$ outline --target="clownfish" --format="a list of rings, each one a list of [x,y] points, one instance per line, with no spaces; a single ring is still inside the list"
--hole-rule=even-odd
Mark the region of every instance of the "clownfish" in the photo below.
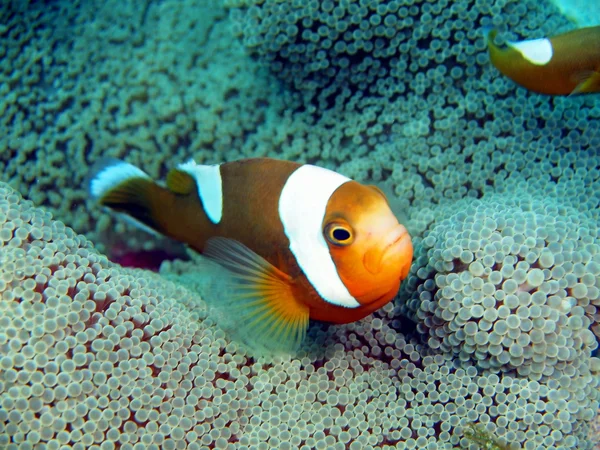
[[[296,350],[305,337],[310,319],[340,324],[357,321],[390,302],[397,293],[401,282],[407,275],[412,261],[413,249],[410,235],[393,213],[383,192],[375,186],[363,185],[331,170],[312,165],[265,158],[256,158],[214,165],[198,165],[193,160],[177,166],[168,173],[164,187],[140,169],[124,161],[112,159],[103,161],[92,170],[88,180],[89,193],[98,204],[128,218],[145,229],[183,242],[213,263],[201,266],[205,270],[216,270],[210,275],[213,280],[228,280],[222,284],[232,289],[232,293],[213,292],[204,299],[211,308],[230,320],[229,332],[258,352],[277,353]]]
[[[515,42],[507,42],[507,47],[501,50],[493,41],[498,32],[490,29],[485,30],[491,62],[500,72],[518,84],[525,88],[538,93],[552,95],[565,95],[600,92],[600,26],[594,26],[575,30],[549,38],[545,38]]]

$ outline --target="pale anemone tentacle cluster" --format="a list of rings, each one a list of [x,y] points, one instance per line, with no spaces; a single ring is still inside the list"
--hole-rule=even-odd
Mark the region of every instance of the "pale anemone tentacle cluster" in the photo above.
[[[91,248],[88,241],[2,184],[0,188],[0,237],[1,241],[0,300],[0,447],[26,448],[43,443],[50,449],[70,444],[74,449],[245,448],[330,448],[334,449],[417,448],[449,449],[469,446],[462,430],[475,421],[499,439],[530,449],[555,446],[575,449],[592,448],[586,438],[588,425],[595,412],[600,362],[594,358],[583,359],[574,370],[535,379],[477,369],[402,334],[395,325],[397,317],[392,305],[362,322],[330,328],[315,326],[311,333],[312,343],[292,361],[255,361],[204,318],[204,303],[192,292],[196,281],[192,263],[177,262],[165,266],[163,277],[148,272],[121,269]]]
[[[593,331],[599,332],[598,311],[600,304],[600,236],[595,219],[570,207],[565,207],[552,198],[529,197],[515,192],[512,197],[497,194],[455,205],[456,210],[449,217],[434,224],[419,245],[409,282],[403,287],[408,297],[401,309],[417,322],[419,331],[427,335],[429,346],[455,354],[463,361],[472,361],[485,368],[516,369],[519,374],[534,379],[552,375],[557,367],[574,369],[598,347]]]
[[[25,202],[3,184],[0,197],[1,312],[0,369],[0,447],[14,437],[24,446],[47,441],[51,448],[70,443],[76,448],[165,448],[214,446],[299,448],[374,448],[468,447],[460,427],[477,420],[496,436],[528,450],[540,447],[591,448],[586,429],[597,408],[599,360],[587,357],[594,344],[583,325],[598,326],[596,270],[591,232],[600,217],[600,107],[592,97],[551,98],[528,94],[490,68],[477,26],[484,16],[517,39],[541,37],[567,28],[567,21],[543,1],[525,0],[462,2],[432,1],[346,2],[377,14],[379,5],[397,6],[396,54],[360,52],[359,70],[312,92],[283,89],[229,32],[236,27],[245,41],[255,35],[253,53],[278,64],[294,53],[304,59],[295,41],[283,37],[273,59],[264,45],[265,20],[285,34],[289,25],[313,13],[315,2],[302,2],[301,14],[291,18],[284,2],[229,0],[230,11],[197,0],[151,2],[142,10],[137,1],[108,0],[42,8],[9,1],[0,6],[0,113],[0,171],[4,180],[81,232],[109,230],[110,220],[85,204],[82,183],[90,163],[105,155],[125,156],[155,176],[193,156],[204,161],[268,155],[321,164],[357,179],[389,180],[415,237],[432,225],[432,232],[418,245],[412,285],[420,290],[403,294],[433,349],[399,332],[398,312],[388,308],[369,319],[321,333],[343,346],[330,349],[325,358],[311,354],[289,363],[269,365],[251,360],[191,310],[203,313],[203,302],[186,288],[142,272],[124,271],[90,249],[87,241]],[[498,246],[515,278],[498,270],[511,295],[493,334],[476,304],[464,306],[465,291],[478,299],[499,276],[488,264],[486,246]],[[298,77],[326,76],[334,45],[311,52]],[[495,208],[507,205],[520,227],[510,243],[490,239],[506,221]],[[538,219],[566,239],[571,260],[556,260],[556,243],[530,225]],[[444,209],[460,198],[485,198],[465,211],[485,217],[476,224],[459,212],[454,216]],[[353,43],[363,49],[376,44],[363,38],[392,19],[369,17]],[[514,186],[548,200],[529,210],[522,201],[511,201]],[[542,332],[552,354],[528,353],[525,335],[538,342]],[[561,215],[568,211],[581,227],[575,231]],[[540,293],[556,285],[560,287],[542,305]],[[552,199],[559,199],[566,209],[552,210]],[[497,358],[481,366],[485,352]],[[423,258],[431,250],[433,267]],[[485,197],[502,191],[503,199]],[[529,260],[537,255],[539,268]]]

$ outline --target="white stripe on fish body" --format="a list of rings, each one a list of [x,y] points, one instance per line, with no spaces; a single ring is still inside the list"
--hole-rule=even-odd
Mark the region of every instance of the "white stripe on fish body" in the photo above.
[[[526,59],[534,65],[545,65],[552,59],[553,53],[553,48],[549,39],[545,38],[529,40],[518,42],[507,42],[508,45],[516,50]]]
[[[89,187],[89,191],[93,198],[97,199],[102,197],[106,192],[125,181],[134,178],[141,178],[150,179],[150,176],[137,167],[127,162],[115,159],[111,160],[107,165],[98,170],[90,181]]]
[[[220,172],[220,165],[200,165],[191,160],[177,166],[178,169],[187,173],[195,179],[197,187],[197,191],[202,203],[205,212],[210,221],[216,225],[222,220],[223,208],[223,202],[222,179]]]
[[[320,167],[309,165],[303,165],[292,173],[284,186],[279,199],[279,214],[283,225],[284,231],[290,242],[290,248],[299,266],[313,287],[322,298],[329,303],[348,308],[355,308],[361,306],[358,302],[350,293],[340,278],[323,235],[322,226],[328,201],[335,190],[351,179],[340,174]]]

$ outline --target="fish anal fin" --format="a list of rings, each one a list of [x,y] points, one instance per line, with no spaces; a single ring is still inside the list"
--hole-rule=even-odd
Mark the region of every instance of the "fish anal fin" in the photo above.
[[[257,355],[291,354],[297,350],[305,337],[309,321],[309,308],[298,299],[293,279],[247,247],[237,241],[225,238],[218,237],[209,239],[203,253],[205,257],[217,263],[220,268],[209,269],[214,279],[224,283],[224,292],[208,292],[204,297],[210,308],[217,313],[216,320],[231,336],[245,344]]]
[[[167,188],[172,192],[176,194],[182,195],[186,195],[191,193],[196,187],[196,183],[193,177],[188,173],[177,168],[174,168],[169,171],[167,175],[166,182]]]

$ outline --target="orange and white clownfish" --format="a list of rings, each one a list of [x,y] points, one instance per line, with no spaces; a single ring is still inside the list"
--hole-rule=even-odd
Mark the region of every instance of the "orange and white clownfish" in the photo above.
[[[492,42],[497,34],[494,29],[484,29],[487,40],[491,62],[503,74],[525,88],[538,93],[552,95],[565,95],[600,92],[600,26],[595,26],[573,30],[550,38],[545,38],[515,42],[507,42],[507,48],[501,49]]]
[[[342,324],[359,320],[391,301],[397,293],[401,282],[407,275],[412,261],[413,249],[410,236],[391,211],[385,196],[378,188],[361,184],[333,171],[316,166],[266,158],[255,158],[215,165],[200,165],[190,161],[179,165],[168,173],[165,186],[156,183],[142,170],[124,161],[112,159],[101,162],[90,173],[88,190],[99,204],[128,217],[145,228],[181,241],[218,264],[211,264],[228,273],[229,283],[235,286],[235,294],[225,300],[220,292],[204,298],[210,307],[234,320],[228,330],[252,348],[270,353],[294,351],[304,339],[310,319]],[[214,273],[213,279],[223,279],[223,272]]]

